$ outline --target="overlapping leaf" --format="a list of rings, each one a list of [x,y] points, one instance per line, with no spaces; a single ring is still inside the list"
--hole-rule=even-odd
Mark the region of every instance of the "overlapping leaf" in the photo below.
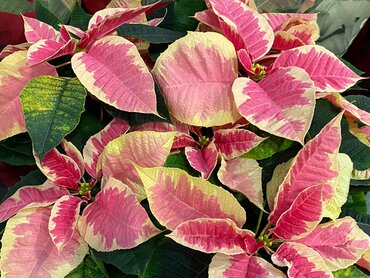
[[[216,186],[201,178],[196,178],[191,176],[182,170],[174,168],[143,168],[137,167],[137,170],[144,185],[151,211],[159,222],[169,229],[174,230],[177,226],[186,221],[201,218],[228,218],[232,220],[240,227],[244,224],[246,217],[244,210],[233,196],[228,192],[220,187]]]
[[[205,147],[201,149],[199,149],[195,147],[186,147],[185,150],[185,154],[191,166],[195,169],[201,173],[202,178],[207,179],[208,179],[212,172],[216,166],[217,163],[218,153],[215,145],[212,141],[210,144]]]
[[[8,221],[2,240],[0,267],[2,275],[12,277],[63,277],[80,264],[85,256],[88,252],[88,246],[77,231],[70,241],[60,253],[57,248],[51,240],[48,229],[48,222],[51,210],[50,208],[31,208],[23,210]]]
[[[246,253],[253,254],[265,243],[257,243],[252,232],[248,230],[239,229],[234,222],[228,219],[217,219],[199,218],[201,219],[190,220],[181,224],[170,234],[168,236],[177,242],[187,247],[207,253],[221,253],[231,255]]]
[[[310,126],[314,112],[315,102],[315,90],[312,82],[305,71],[296,67],[278,68],[258,83],[250,79],[242,77],[235,80],[232,88],[235,100],[238,110],[247,120],[261,129],[278,136],[290,139],[304,144],[304,138]]]
[[[188,35],[171,44],[167,50],[163,52],[157,60],[153,70],[153,74],[159,84],[171,115],[181,122],[191,125],[207,127],[221,125],[234,122],[240,118],[235,106],[231,90],[232,83],[237,76],[237,59],[235,51],[232,45],[226,38],[219,34],[211,32],[203,33],[189,32]]]
[[[176,132],[163,132],[146,131],[142,132],[134,132],[126,134],[112,141],[106,146],[102,156],[102,167],[103,176],[108,177],[112,177],[121,181],[128,185],[133,192],[137,194],[137,198],[141,200],[146,198],[145,191],[138,175],[134,168],[133,163],[143,167],[155,167],[164,165],[167,157],[170,152]]]
[[[121,182],[113,178],[109,178],[103,187],[102,191],[97,194],[94,202],[90,204],[84,209],[83,213],[78,222],[79,231],[87,243],[96,250],[105,252],[120,249],[129,249],[134,247],[147,240],[160,232],[151,222],[145,210],[140,204],[128,186]]]
[[[317,92],[340,92],[344,91],[352,86],[362,78],[356,74],[345,65],[332,53],[323,47],[319,46],[313,46],[309,45],[307,46],[298,47],[294,49],[286,51],[280,54],[273,64],[273,68],[295,66],[304,69],[315,84],[315,88]]]

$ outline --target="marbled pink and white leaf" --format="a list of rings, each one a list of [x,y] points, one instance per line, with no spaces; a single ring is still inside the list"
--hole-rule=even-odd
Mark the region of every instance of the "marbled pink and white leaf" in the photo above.
[[[185,147],[185,154],[190,165],[196,170],[201,173],[202,178],[207,179],[209,178],[217,163],[218,153],[215,145],[212,141],[205,147],[200,149],[196,147]]]
[[[156,105],[156,97],[154,89],[154,81],[149,71],[134,44],[122,37],[116,36],[108,36],[98,40],[85,52],[80,52],[74,55],[71,60],[73,70],[80,81],[92,94],[100,100],[118,109],[130,112],[150,113],[157,114]],[[125,67],[121,67],[124,63]]]
[[[253,159],[241,158],[236,158],[228,161],[222,160],[221,162],[221,166],[218,172],[218,177],[221,182],[232,190],[237,191],[241,193],[248,198],[248,200],[254,204],[263,211],[264,209],[263,203],[262,178],[262,169],[259,165],[257,161]]]
[[[245,253],[254,254],[257,250],[265,244],[262,242],[257,242],[254,237],[254,233],[248,230],[238,228],[232,220],[228,219],[219,219],[199,218],[201,219],[190,220],[179,225],[171,234],[166,235],[178,243],[190,248],[196,250],[206,253],[221,253],[229,255],[241,254]]]
[[[271,231],[273,231],[275,235],[285,240],[295,240],[303,237],[309,234],[321,221],[323,217],[323,199],[324,191],[330,190],[330,186],[318,185],[304,189],[293,202],[290,208],[283,213],[278,220],[275,226]]]
[[[250,131],[243,129],[221,129],[214,132],[214,142],[217,149],[224,158],[228,160],[238,157],[243,154],[246,153],[258,145],[264,140],[267,139],[258,136],[254,133]]]
[[[270,263],[266,261],[260,257],[254,256],[250,256],[246,254],[231,255],[226,255],[221,253],[217,253],[213,258],[209,266],[208,274],[210,278],[244,278],[248,277],[261,278],[285,278],[286,276],[284,273],[276,268]]]
[[[13,195],[0,204],[0,223],[8,219],[19,211],[26,208],[37,207],[45,207],[51,205],[61,197],[69,194],[68,190],[54,185],[50,181],[46,181],[44,184],[36,186],[26,186],[22,187],[16,191]]]
[[[187,172],[176,168],[166,168],[162,167],[152,168],[144,168],[136,167],[139,175],[144,185],[151,211],[158,221],[169,229],[174,230],[177,226],[186,221],[201,218],[213,218],[224,219],[228,218],[235,222],[239,228],[246,222],[246,214],[244,210],[231,193],[220,187],[214,185],[204,179],[190,176]]]
[[[244,48],[247,50],[253,60],[260,58],[266,54],[270,49],[272,45],[274,37],[272,29],[265,18],[242,2],[238,0],[210,0],[213,11],[222,19],[225,24],[221,22],[221,26],[227,38],[233,42],[237,50]],[[243,46],[238,42],[233,41],[235,37],[231,35],[233,33],[237,34],[243,42]],[[227,24],[229,28],[225,28]]]
[[[27,42],[25,43],[23,43],[15,45],[8,45],[3,48],[0,53],[0,60],[1,60],[6,57],[18,51],[27,51],[31,44]]]
[[[56,70],[50,65],[46,63],[31,67],[27,63],[27,51],[18,51],[4,58],[0,63],[0,118],[3,119],[0,123],[0,141],[15,135],[26,131],[26,127],[19,95],[28,82],[35,77],[42,75],[49,75],[56,76],[57,74]]]
[[[317,92],[342,92],[355,85],[357,81],[363,79],[355,73],[336,57],[333,53],[321,46],[315,45],[306,45],[289,50],[281,53],[275,61],[272,68],[289,67],[293,66],[302,68],[307,72],[310,78],[314,83]]]
[[[51,26],[37,19],[24,16],[22,16],[24,23],[24,33],[26,38],[29,43],[36,43],[41,40],[52,39],[59,35],[59,32],[56,30]]]
[[[333,271],[346,268],[354,264],[359,260],[366,250],[370,250],[370,240],[368,235],[360,229],[354,219],[350,217],[346,217],[322,224],[313,230],[310,234],[303,238],[296,240],[296,242],[303,244],[317,251],[321,256],[330,270]]]
[[[49,220],[48,227],[49,233],[52,240],[60,253],[65,246],[69,243],[73,236],[76,231],[77,226],[77,222],[79,215],[81,205],[84,201],[78,197],[70,195],[65,195],[56,201],[52,208],[51,213]]]
[[[70,142],[65,139],[64,138],[61,142],[61,145],[67,156],[73,159],[73,160],[81,171],[82,175],[84,174],[84,159],[80,151]]]
[[[145,131],[141,132],[133,132],[123,135],[112,141],[106,146],[102,156],[102,168],[103,176],[108,177],[112,177],[121,181],[128,185],[132,191],[136,194],[138,199],[142,200],[146,198],[144,187],[133,165],[133,163],[143,167],[154,167],[163,166],[170,152],[176,132],[164,132]]]
[[[86,207],[78,221],[79,231],[87,243],[93,248],[98,251],[106,252],[121,249],[130,249],[146,241],[160,232],[153,224],[145,210],[137,200],[135,195],[127,185],[113,178],[109,178],[107,182],[103,185],[103,189],[95,196],[95,201]]]
[[[95,179],[99,178],[101,175],[101,167],[102,169],[101,160],[101,155],[103,151],[105,146],[111,141],[126,133],[130,128],[128,123],[122,119],[118,118],[114,118],[104,129],[90,137],[86,143],[83,149],[84,166],[89,175]]]
[[[279,188],[278,193],[275,199],[275,205],[273,210],[269,217],[269,221],[274,225],[282,214],[289,209],[300,192],[307,188],[317,185],[332,185],[332,193],[326,192],[323,200],[327,200],[331,198],[337,181],[338,173],[338,169],[337,156],[341,142],[341,127],[340,125],[342,114],[340,114],[327,124],[318,135],[306,144],[292,161],[292,165]]]
[[[214,13],[212,9],[208,9],[201,11],[194,14],[194,18],[201,22],[202,23],[210,27],[215,31],[221,33],[222,31],[219,20],[218,16]]]
[[[225,37],[220,34],[212,32],[201,33],[199,32],[189,32],[186,36],[172,43],[158,58],[152,72],[161,89],[170,113],[176,120],[189,125],[209,127],[235,122],[241,117],[236,110],[231,90],[232,83],[237,76],[238,70],[237,59],[235,50],[233,46]]]
[[[34,151],[33,153],[35,158],[36,164],[42,173],[54,184],[63,187],[71,189],[78,190],[78,184],[80,181],[83,173],[76,162],[72,158],[60,153],[56,148],[54,148],[46,153],[41,162]]]
[[[300,277],[311,278],[317,277],[324,278],[334,278],[333,274],[327,266],[322,258],[319,253],[309,247],[299,243],[287,242],[282,244],[272,256],[273,263],[281,267],[286,266],[288,267],[288,277],[295,278],[302,278]]]
[[[50,238],[48,227],[48,223],[50,216],[51,208],[32,208],[22,210],[8,221],[2,239],[2,243],[0,263],[0,269],[3,277],[23,277],[27,278],[40,277],[46,278],[59,277],[64,277],[82,262],[89,249],[77,230],[67,245],[66,245],[60,253]]]
[[[315,90],[314,85],[305,71],[296,67],[279,68],[268,75],[258,83],[250,79],[243,77],[236,79],[232,88],[235,100],[239,113],[250,122],[261,129],[278,136],[299,142],[304,145],[304,138],[311,124],[314,112],[315,102]]]

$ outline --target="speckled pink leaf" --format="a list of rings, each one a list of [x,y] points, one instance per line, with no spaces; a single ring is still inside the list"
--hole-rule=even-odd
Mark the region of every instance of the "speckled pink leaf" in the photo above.
[[[106,252],[121,249],[130,249],[144,242],[160,232],[151,222],[145,210],[137,200],[135,194],[123,183],[113,178],[109,178],[104,185],[102,190],[96,196],[94,202],[90,204],[84,209],[83,213],[78,222],[79,231],[89,245],[96,250]]]
[[[250,256],[246,254],[231,255],[233,256],[217,253],[212,259],[210,264],[208,273],[210,278],[244,278],[248,277],[259,278],[283,278],[287,277],[281,271],[276,268],[271,264],[260,257],[254,256]]]
[[[236,158],[228,161],[222,160],[220,168],[218,172],[218,177],[221,182],[225,185],[231,189],[239,192],[246,196],[250,201],[258,207],[263,210],[263,205],[262,176],[262,169],[256,160],[243,158]]]
[[[243,154],[249,151],[256,146],[262,142],[266,138],[259,137],[254,133],[250,131],[243,129],[223,129],[217,130],[214,134],[214,141],[217,149],[226,160],[229,160],[238,157]]]
[[[246,253],[253,254],[265,243],[261,242],[257,243],[254,237],[254,233],[248,230],[238,228],[234,222],[229,219],[219,219],[199,218],[201,219],[190,220],[179,225],[171,234],[166,235],[178,243],[190,248],[207,253],[221,253],[231,255]]]
[[[172,147],[173,139],[176,133],[177,132],[164,132],[145,131],[141,132],[132,132],[124,135],[112,141],[106,146],[102,156],[103,176],[115,178],[125,183],[136,194],[138,199],[141,200],[146,198],[145,191],[140,179],[132,163],[145,167],[155,167],[164,165]]]
[[[323,198],[324,192],[330,190],[330,186],[321,185],[317,185],[304,189],[293,202],[290,208],[283,213],[278,220],[275,227],[272,230],[274,234],[283,239],[288,240],[293,240],[301,238],[310,233],[321,221],[323,217]]]
[[[262,14],[267,20],[269,24],[275,32],[282,25],[287,21],[292,18],[299,18],[304,19],[310,21],[315,21],[317,18],[317,14],[308,14],[290,13],[266,13]]]
[[[190,125],[207,127],[221,125],[234,122],[240,118],[239,114],[236,110],[231,90],[231,86],[237,75],[237,59],[234,47],[225,37],[219,34],[211,32],[202,33],[198,32],[189,32],[186,36],[174,42],[159,56],[153,69],[153,74],[161,89],[171,115],[179,121]],[[199,62],[201,61],[207,61],[207,63]]]
[[[37,19],[24,16],[22,16],[23,18],[24,24],[25,36],[28,42],[31,43],[36,43],[41,40],[50,39],[54,38],[55,37],[60,33],[51,26]]]
[[[2,239],[0,266],[3,277],[25,277],[29,278],[38,277],[46,278],[57,277],[63,277],[78,266],[83,260],[89,249],[87,245],[78,232],[75,232],[69,243],[64,248],[60,253],[50,238],[48,227],[48,223],[51,211],[51,208],[33,208],[23,210],[8,221]]]
[[[154,81],[149,71],[134,44],[124,38],[116,36],[107,36],[97,41],[89,48],[87,52],[82,52],[75,54],[72,58],[72,67],[76,75],[83,85],[95,96],[100,100],[118,109],[130,112],[152,113],[157,115],[156,108],[156,98],[154,90]],[[125,67],[121,67],[124,63]]]
[[[65,152],[68,157],[72,158],[80,170],[81,173],[84,174],[84,160],[80,151],[70,142],[64,139],[61,141],[61,145]]]
[[[35,77],[42,75],[51,75],[56,76],[57,74],[56,70],[50,65],[45,63],[31,67],[27,65],[27,51],[18,51],[3,59],[0,63],[0,118],[3,119],[0,123],[0,141],[15,135],[26,131],[25,122],[19,95],[28,82]]]
[[[205,147],[201,149],[194,147],[186,147],[185,150],[185,154],[190,165],[196,170],[201,173],[202,178],[207,179],[208,179],[215,167],[217,163],[217,161],[218,153],[214,143],[212,141],[211,143]]]
[[[315,105],[315,92],[314,85],[305,71],[296,67],[280,68],[268,75],[258,83],[250,79],[244,77],[236,79],[232,88],[235,100],[238,110],[247,120],[261,129],[275,135],[299,142],[304,145],[304,138],[311,124]]]
[[[216,15],[217,15],[223,20],[225,24],[220,24],[226,36],[237,46],[238,51],[240,48],[246,48],[253,61],[265,55],[270,49],[272,45],[274,36],[272,29],[265,18],[242,2],[237,0],[209,0]],[[242,47],[239,43],[235,43],[230,31],[230,29],[235,33],[239,35],[243,43]],[[230,28],[225,32],[226,25]]]
[[[154,10],[158,9],[167,4],[159,1],[148,6],[142,6],[135,8],[107,8],[96,12],[89,22],[88,29],[82,38],[79,44],[79,47],[84,48],[93,43],[100,38],[114,31],[118,27],[125,23],[129,23],[136,17],[144,13],[149,13]]]
[[[81,205],[84,201],[78,197],[70,195],[65,195],[56,201],[56,202],[52,208],[51,213],[49,220],[48,227],[50,236],[53,242],[57,248],[59,252],[69,243],[73,236],[76,231],[76,227]]]
[[[336,106],[340,108],[345,110],[345,115],[351,117],[349,118],[354,118],[369,126],[370,126],[370,113],[359,108],[353,103],[352,103],[348,101],[338,93],[334,93],[327,95],[325,98],[327,99]]]
[[[310,247],[319,253],[324,260],[326,264],[331,271],[334,271],[345,268],[352,265],[357,262],[365,251],[370,249],[370,245],[369,236],[360,229],[354,219],[347,217],[323,224],[314,229],[310,234],[303,238],[295,241]]]
[[[103,151],[105,146],[111,141],[126,133],[130,128],[129,124],[125,121],[119,118],[114,118],[104,129],[90,137],[86,143],[83,150],[84,164],[86,170],[90,176],[96,179],[101,176],[101,170],[102,166],[100,157]]]
[[[0,223],[6,220],[22,209],[33,207],[37,207],[48,206],[53,203],[61,197],[70,193],[67,190],[57,186],[53,185],[50,181],[46,181],[44,184],[36,186],[26,186],[19,189],[11,196],[6,200],[0,204]]]
[[[334,92],[332,91],[340,92],[344,91],[352,86],[362,78],[352,71],[344,64],[332,53],[323,47],[316,45],[307,45],[283,52],[278,57],[273,64],[273,68],[295,66],[304,69],[315,84],[316,91],[319,92]]]
[[[46,153],[42,161],[40,161],[35,152],[34,153],[35,160],[37,165],[42,173],[54,184],[63,187],[78,190],[78,184],[82,176],[81,170],[76,162],[72,158],[60,153],[56,148],[54,148]]]
[[[337,181],[338,171],[337,156],[341,142],[341,134],[340,123],[342,115],[340,114],[325,126],[319,134],[315,138],[308,142],[292,161],[292,165],[279,188],[278,194],[275,199],[275,206],[273,211],[269,217],[269,221],[274,225],[283,212],[287,211],[300,192],[307,188],[317,185],[322,185],[326,184],[334,187]],[[330,199],[332,196],[325,194],[325,200]]]
[[[273,263],[281,267],[286,266],[288,267],[288,276],[292,278],[299,278],[303,277],[308,278],[332,278],[334,277],[330,270],[326,265],[319,253],[309,247],[299,243],[286,242],[279,247],[274,255],[272,255],[272,259]]]
[[[177,226],[186,221],[201,218],[218,218],[223,219],[228,218],[232,220],[240,227],[246,222],[246,213],[231,193],[220,187],[216,186],[201,178],[192,177],[184,171],[176,168],[164,168],[160,167],[154,168],[144,168],[136,167],[137,170],[144,185],[151,211],[158,221],[169,229],[174,230]]]

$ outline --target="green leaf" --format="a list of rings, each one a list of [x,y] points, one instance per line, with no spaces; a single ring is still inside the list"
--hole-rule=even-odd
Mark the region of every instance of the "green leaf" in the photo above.
[[[109,277],[104,265],[104,263],[99,259],[91,252],[90,251],[90,255],[86,255],[82,263],[76,268],[67,275],[66,278],[95,278],[97,277],[102,278],[106,277],[107,278]]]
[[[86,31],[88,28],[88,23],[89,21],[92,17],[93,16],[89,14],[85,12],[85,11],[80,5],[76,4],[73,10],[72,10],[70,22],[69,24],[82,30]]]
[[[105,262],[113,265],[123,272],[127,274],[138,275],[142,273],[145,269],[157,245],[159,240],[163,238],[164,234],[160,234],[134,248],[130,249],[122,250],[118,250],[110,252],[100,252],[94,251],[94,254]]]
[[[37,186],[42,184],[46,181],[46,177],[42,174],[40,170],[36,170],[31,172],[30,172],[25,176],[21,177],[21,180],[14,185],[13,187],[9,188],[3,199],[0,202],[1,203],[11,196],[20,188],[26,186],[33,185]]]
[[[0,161],[3,161],[11,165],[35,165],[35,160],[32,153],[32,145],[30,137],[26,134],[20,134],[0,142]]]
[[[21,93],[20,97],[24,114],[27,129],[31,137],[34,149],[41,161],[46,152],[58,145],[65,136],[75,129],[79,122],[81,114],[84,110],[84,106],[86,94],[85,89],[77,78],[62,78],[51,76],[40,76],[31,80],[25,87]]]
[[[40,4],[46,9],[53,15],[57,18],[61,20],[62,23],[68,23],[69,20],[71,16],[71,13],[73,9],[77,2],[76,0],[39,0]]]
[[[262,0],[255,0],[255,3],[261,12],[263,11],[267,11],[271,13],[273,12],[276,13],[297,13],[299,8],[301,7],[303,1],[301,0],[283,0],[285,1],[277,0],[268,0],[270,1]]]
[[[182,37],[184,35],[178,32],[158,27],[141,24],[125,24],[117,28],[118,35],[124,37],[131,37],[136,38],[147,41],[151,43],[157,44],[164,43],[170,43]]]
[[[370,277],[364,273],[359,269],[355,266],[350,266],[345,269],[343,269],[333,272],[334,278],[363,278]]]
[[[99,121],[94,115],[87,111],[86,111],[82,113],[80,121],[77,126],[71,133],[66,136],[66,139],[71,142],[81,151],[82,151],[88,139],[93,135],[97,133],[103,129],[106,125],[102,122]]]
[[[184,170],[189,174],[193,176],[198,177],[200,176],[200,173],[191,167],[185,155],[177,153],[178,154],[171,154],[168,156],[164,165],[164,167],[171,168],[178,168]]]
[[[353,192],[348,195],[348,197],[347,201],[343,206],[343,208],[345,208],[353,210],[359,213],[366,214],[367,212],[367,208],[366,197],[364,192]]]
[[[37,19],[46,23],[50,25],[57,30],[61,29],[60,28],[58,24],[63,23],[61,19],[57,18],[47,7],[45,7],[41,1],[42,0],[36,0],[36,17]]]
[[[353,218],[357,223],[358,226],[366,233],[370,236],[370,215],[358,212],[358,211],[349,208],[345,208],[344,206],[340,215],[340,218],[347,216],[349,216]]]
[[[359,108],[365,111],[370,113],[370,99],[368,96],[362,95],[349,95],[345,97],[347,101],[351,102],[353,104]]]
[[[364,0],[356,0],[340,1],[324,0],[312,10],[309,11],[312,13],[318,13],[318,18],[317,22],[320,27],[320,37],[316,43],[323,46],[332,52],[341,57],[346,51],[363,26],[365,22],[369,17],[370,1]]]
[[[34,6],[29,2],[26,0],[0,0],[0,12],[5,12],[15,14],[19,14],[32,11],[34,10]]]
[[[204,10],[207,8],[204,0],[175,0],[173,8],[173,17],[175,28],[175,30],[181,32],[186,33],[187,31],[191,31],[195,30],[198,24],[198,21],[192,17],[196,12]]]
[[[285,150],[291,147],[294,143],[295,142],[279,137],[275,136],[271,136],[265,140],[257,146],[247,153],[241,156],[241,157],[246,158],[251,158],[256,160],[260,160],[271,157],[273,155],[278,152]]]
[[[139,278],[152,278],[156,277],[165,278],[184,277],[182,278],[195,277],[199,278],[204,277],[208,277],[208,266],[211,262],[212,254],[207,254],[187,248],[174,242],[171,239],[163,238],[153,253],[145,270]]]

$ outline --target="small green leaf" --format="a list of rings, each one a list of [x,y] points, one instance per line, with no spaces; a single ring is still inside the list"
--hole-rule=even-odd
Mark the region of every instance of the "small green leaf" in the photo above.
[[[36,0],[36,17],[37,19],[46,23],[50,25],[57,30],[59,30],[60,29],[59,24],[63,23],[62,20],[57,17],[46,7],[45,7],[41,1],[42,0]]]
[[[159,277],[163,278],[186,277],[198,277],[196,278],[208,277],[208,266],[211,262],[212,254],[208,254],[193,250],[178,244],[168,238],[162,239],[152,255],[149,262],[146,267],[145,271],[139,276],[142,278],[148,278]]]
[[[265,159],[270,157],[276,153],[287,149],[291,147],[294,143],[295,142],[279,137],[275,136],[271,136],[265,140],[260,144],[247,153],[241,156],[241,157],[245,158],[249,158],[257,160],[260,160]]]
[[[173,18],[175,25],[175,30],[181,32],[186,33],[184,32],[195,30],[199,22],[195,19],[193,17],[196,12],[204,10],[207,8],[204,0],[175,0],[173,8]]]
[[[62,78],[50,76],[40,76],[31,80],[22,91],[20,97],[25,118],[26,126],[32,140],[34,150],[41,160],[46,152],[58,145],[65,136],[75,129],[79,122],[81,114],[84,110],[84,106],[86,94],[85,89],[77,78]]]
[[[350,193],[348,196],[347,202],[343,205],[343,208],[345,208],[353,210],[358,212],[359,213],[366,214],[367,212],[367,208],[366,197],[364,192],[352,192],[354,193]]]
[[[152,26],[141,24],[124,24],[117,29],[118,35],[124,37],[131,37],[136,38],[147,41],[151,43],[157,44],[164,43],[170,43],[182,37],[184,34],[170,30],[159,27]]]
[[[370,277],[364,273],[355,266],[350,266],[345,269],[343,269],[333,272],[334,278],[363,278]]]
[[[20,134],[7,139],[0,142],[0,161],[3,161],[11,165],[35,165],[35,160],[32,153],[32,145],[30,137],[26,134]]]
[[[69,24],[82,30],[86,31],[88,28],[88,24],[89,20],[93,17],[91,15],[85,12],[85,10],[79,5],[77,3],[72,11],[70,22]]]
[[[198,177],[200,176],[200,173],[191,167],[185,155],[183,154],[170,154],[167,158],[165,163],[164,166],[164,167],[171,168],[178,168],[184,170],[189,174],[193,176]]]
[[[34,7],[29,1],[25,0],[0,0],[0,12],[5,12],[15,14],[22,14],[20,13],[30,12],[34,10]]]
[[[103,278],[107,278],[109,277],[104,265],[104,263],[99,259],[91,252],[90,254],[86,255],[82,263],[76,268],[67,275],[66,278],[97,278],[95,277]]]

